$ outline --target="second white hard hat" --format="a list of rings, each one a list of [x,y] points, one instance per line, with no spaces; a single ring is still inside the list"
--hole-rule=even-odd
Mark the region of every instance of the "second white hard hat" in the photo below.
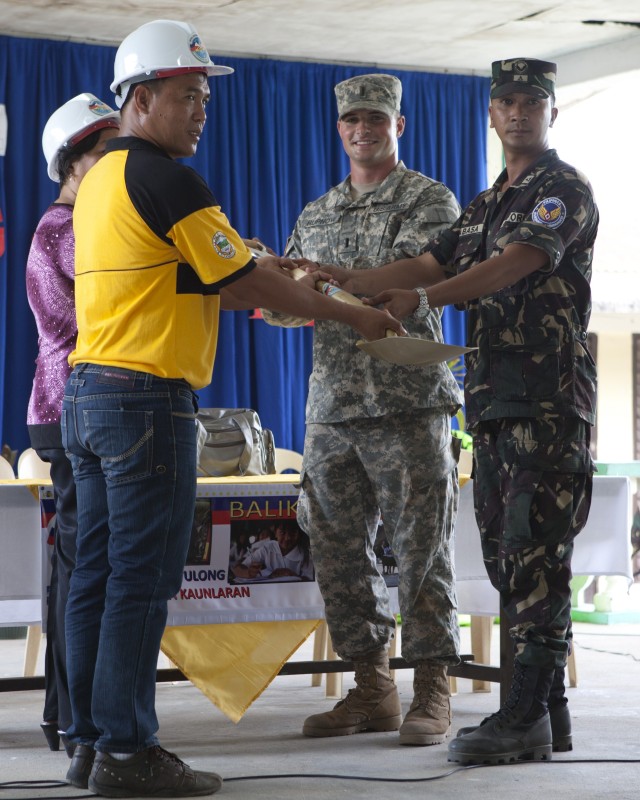
[[[194,27],[188,23],[172,20],[155,20],[141,26],[126,37],[117,50],[114,66],[114,79],[110,87],[116,96],[116,105],[121,108],[126,98],[130,85],[134,83],[193,71],[205,73],[209,76],[233,73],[233,68],[214,64]]]
[[[73,98],[57,109],[49,118],[43,131],[42,140],[43,151],[47,162],[48,174],[51,179],[56,182],[60,181],[57,168],[57,157],[60,150],[65,146],[72,146],[96,130],[107,127],[119,128],[120,124],[120,114],[91,93],[82,93]]]

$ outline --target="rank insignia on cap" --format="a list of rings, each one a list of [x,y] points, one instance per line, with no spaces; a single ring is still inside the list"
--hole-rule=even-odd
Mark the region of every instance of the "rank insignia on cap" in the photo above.
[[[402,85],[399,79],[395,76],[387,74],[366,74],[352,77],[339,83],[334,87],[337,103],[339,118],[355,110],[378,110],[391,117],[400,113],[400,108],[402,92]]]
[[[492,77],[489,96],[493,99],[501,97],[512,92],[523,92],[544,98],[555,96],[556,63],[536,59],[522,58],[518,58],[492,62]]]

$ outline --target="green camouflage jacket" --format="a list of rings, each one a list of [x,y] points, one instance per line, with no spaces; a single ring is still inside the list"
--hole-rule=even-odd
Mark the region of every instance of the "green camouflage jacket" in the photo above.
[[[479,349],[467,355],[465,394],[467,427],[480,421],[510,417],[544,417],[551,414],[579,417],[592,424],[595,418],[596,392],[596,366],[586,344],[591,305],[590,281],[594,242],[598,225],[598,213],[588,181],[578,170],[559,160],[555,150],[548,150],[502,195],[499,188],[506,179],[506,171],[468,206],[453,227],[443,233],[428,247],[451,277],[484,260],[501,254],[509,243],[525,243],[541,249],[549,255],[548,265],[504,289],[461,305],[468,312],[468,345]]]

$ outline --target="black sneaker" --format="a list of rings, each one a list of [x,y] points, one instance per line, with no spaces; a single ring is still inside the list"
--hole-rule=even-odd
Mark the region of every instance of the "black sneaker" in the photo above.
[[[103,752],[97,752],[92,772],[88,782],[89,790],[99,795],[107,797],[184,797],[208,795],[217,792],[222,786],[222,778],[215,773],[194,771],[175,755],[158,746],[154,746],[138,753],[126,760],[118,760]]]
[[[90,746],[81,744],[74,747],[72,758],[66,777],[67,782],[76,787],[84,789],[88,789],[88,783],[96,754],[96,751]]]

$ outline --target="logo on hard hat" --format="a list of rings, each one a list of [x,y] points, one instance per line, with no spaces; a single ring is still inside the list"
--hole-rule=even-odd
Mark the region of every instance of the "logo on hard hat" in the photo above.
[[[551,197],[538,202],[532,213],[532,220],[552,228],[557,228],[563,223],[566,217],[566,209],[564,204],[559,198]]]
[[[223,258],[228,259],[232,258],[236,253],[235,249],[226,236],[221,231],[217,231],[212,238],[212,243],[215,250],[218,255]]]
[[[190,50],[194,57],[203,63],[208,64],[210,60],[208,52],[202,43],[198,35],[196,34],[190,38],[189,45]]]
[[[99,116],[101,116],[114,112],[111,108],[101,101],[97,100],[93,100],[88,104],[89,111]]]

